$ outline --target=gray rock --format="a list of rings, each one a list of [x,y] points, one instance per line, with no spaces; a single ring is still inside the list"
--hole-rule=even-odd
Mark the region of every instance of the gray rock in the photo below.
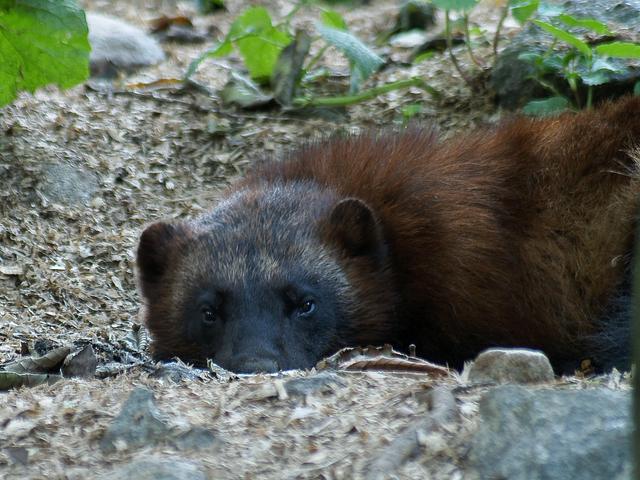
[[[141,480],[207,480],[207,476],[199,463],[189,461],[180,459],[154,458],[146,458],[148,459],[135,460],[128,464],[119,466],[111,472],[101,476],[101,480],[128,480],[132,479]]]
[[[174,437],[172,441],[173,445],[180,450],[206,450],[217,444],[217,437],[211,430],[200,427],[193,427],[188,430]]]
[[[480,353],[470,368],[468,380],[473,383],[517,383],[521,384],[549,382],[554,380],[554,373],[549,360],[542,352],[528,349],[489,349]]]
[[[552,37],[534,25],[530,25],[509,40],[503,39],[509,45],[500,52],[490,78],[490,86],[496,93],[499,103],[505,108],[517,108],[533,98],[551,96],[550,92],[528,77],[535,72],[531,64],[517,58],[523,52],[544,53],[552,42]],[[594,18],[607,24],[613,32],[640,32],[640,0],[567,0],[562,2],[554,1],[548,2],[562,7],[563,11],[579,18]],[[632,90],[634,82],[640,77],[640,62],[611,59],[611,63],[619,66],[631,63],[634,69],[632,73],[614,74],[612,82],[595,88],[595,98]],[[566,90],[566,80],[556,78],[555,82],[560,90]],[[579,34],[585,30],[568,29],[573,32]]]
[[[42,173],[42,178],[39,184],[39,190],[49,201],[66,206],[71,206],[81,204],[86,204],[95,194],[98,189],[98,182],[96,176],[92,173],[78,166],[71,165],[66,163],[48,164],[43,166]]]
[[[154,402],[153,392],[143,388],[136,388],[125,402],[120,413],[108,428],[100,443],[101,448],[106,452],[110,452],[124,448],[138,448],[144,446],[157,444],[165,440],[170,433],[170,429],[166,421],[158,410]]]
[[[531,390],[516,386],[501,386],[490,391],[481,399],[479,407],[480,427],[472,439],[468,466],[482,479],[534,480],[595,479],[620,480],[631,478],[631,396],[629,392],[606,390]]]
[[[107,453],[126,448],[131,449],[160,444],[171,444],[180,450],[197,450],[208,449],[218,444],[218,439],[214,432],[206,428],[198,427],[191,427],[183,431],[179,431],[169,426],[167,421],[157,408],[151,391],[143,388],[136,388],[125,402],[120,413],[114,420],[107,430],[100,443],[100,447]]]
[[[100,14],[87,12],[86,16],[89,32],[88,38],[92,48],[90,56],[90,68],[93,76],[112,77],[116,76],[119,71],[131,71],[141,67],[157,64],[165,58],[164,53],[157,41],[138,28],[128,24],[119,19]]]
[[[337,374],[330,372],[322,372],[313,376],[291,379],[284,384],[285,389],[289,395],[296,396],[305,396],[311,394],[333,393],[337,389],[346,387],[346,382]]]

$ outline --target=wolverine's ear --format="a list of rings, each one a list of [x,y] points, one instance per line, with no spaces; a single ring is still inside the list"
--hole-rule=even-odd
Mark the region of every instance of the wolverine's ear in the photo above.
[[[374,213],[368,205],[356,198],[347,198],[337,203],[330,214],[329,223],[329,239],[334,242],[350,256],[372,256],[380,259],[384,253],[384,244],[382,230]]]
[[[183,227],[179,225],[162,222],[157,222],[147,227],[141,235],[137,251],[137,265],[142,282],[154,282],[165,273],[167,268],[171,250]]]

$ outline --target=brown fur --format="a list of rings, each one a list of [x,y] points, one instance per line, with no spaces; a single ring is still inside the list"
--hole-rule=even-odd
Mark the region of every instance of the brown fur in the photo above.
[[[488,346],[523,346],[543,349],[556,364],[590,355],[585,339],[599,331],[598,319],[619,285],[628,266],[634,220],[640,186],[634,149],[640,140],[640,99],[628,98],[593,110],[541,120],[517,118],[489,131],[485,130],[441,142],[431,130],[410,129],[399,134],[370,134],[308,145],[282,161],[263,163],[230,190],[226,197],[240,196],[248,217],[252,215],[252,202],[277,185],[311,185],[309,205],[322,204],[317,215],[304,214],[304,205],[297,211],[304,221],[317,221],[330,255],[337,256],[348,281],[353,323],[344,344],[363,344],[392,342],[403,348],[415,342],[419,355],[457,365]],[[348,230],[360,220],[349,221],[349,210],[339,223],[327,220],[326,210],[344,198],[358,198],[372,209],[388,258],[380,269],[361,259],[338,255],[335,247],[374,233]],[[176,323],[161,323],[162,312],[171,310],[170,302],[180,301],[180,293],[162,291],[166,278],[158,284],[141,282],[143,295],[156,311],[147,315],[157,358],[175,355],[191,360],[201,355],[176,335]],[[202,230],[206,220],[175,227],[191,236]],[[182,235],[168,236],[179,244]]]

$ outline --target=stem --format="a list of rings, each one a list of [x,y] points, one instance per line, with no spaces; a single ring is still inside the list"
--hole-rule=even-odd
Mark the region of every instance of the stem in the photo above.
[[[582,108],[582,103],[579,94],[577,86],[576,79],[575,78],[571,76],[567,76],[567,80],[569,84],[570,88],[574,95],[575,103],[576,101],[576,106],[577,110]]]
[[[565,96],[557,89],[556,89],[554,85],[541,78],[535,77],[530,77],[537,81],[538,83],[549,90],[557,96]]]
[[[465,44],[467,48],[468,53],[471,60],[477,67],[483,68],[484,66],[475,56],[472,50],[470,33],[469,30],[469,18],[466,12],[463,17],[464,32],[466,39]]]
[[[503,24],[506,19],[508,15],[509,9],[509,4],[508,1],[503,9],[496,29],[493,41],[493,49],[494,57],[497,56],[497,52],[499,40],[500,35]]]
[[[462,70],[453,52],[452,47],[452,40],[450,20],[449,14],[449,10],[445,10],[445,34],[448,52],[452,62],[455,68],[470,89],[474,90],[472,83],[470,79]]]
[[[414,77],[409,79],[401,80],[365,90],[353,95],[329,97],[302,97],[294,98],[292,104],[297,107],[321,106],[326,107],[332,107],[345,106],[369,100],[383,94],[394,90],[411,87],[420,87],[437,99],[441,96],[438,91],[426,83],[423,79]]]
[[[586,105],[586,109],[589,110],[592,108],[593,92],[593,85],[589,85],[588,87]],[[593,60],[593,56],[589,56],[587,59],[589,69],[589,73],[593,73],[593,66],[594,62]]]
[[[307,66],[303,68],[308,72],[312,69],[312,68],[321,58],[329,47],[328,43],[327,45],[323,46],[317,54],[309,61],[307,65]]]
[[[294,15],[301,9],[303,5],[303,1],[299,1],[294,5],[292,9],[284,18],[282,22],[282,26],[283,26],[285,30],[289,30],[290,23]]]

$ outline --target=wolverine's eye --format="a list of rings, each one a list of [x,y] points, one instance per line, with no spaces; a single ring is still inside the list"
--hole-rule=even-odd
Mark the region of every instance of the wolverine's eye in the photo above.
[[[213,325],[216,319],[216,317],[215,312],[213,308],[206,306],[208,307],[203,307],[201,312],[202,314],[202,321],[205,326],[209,326]]]
[[[315,310],[316,306],[314,301],[312,300],[305,300],[300,306],[298,310],[298,314],[301,316],[308,316],[312,314]]]

